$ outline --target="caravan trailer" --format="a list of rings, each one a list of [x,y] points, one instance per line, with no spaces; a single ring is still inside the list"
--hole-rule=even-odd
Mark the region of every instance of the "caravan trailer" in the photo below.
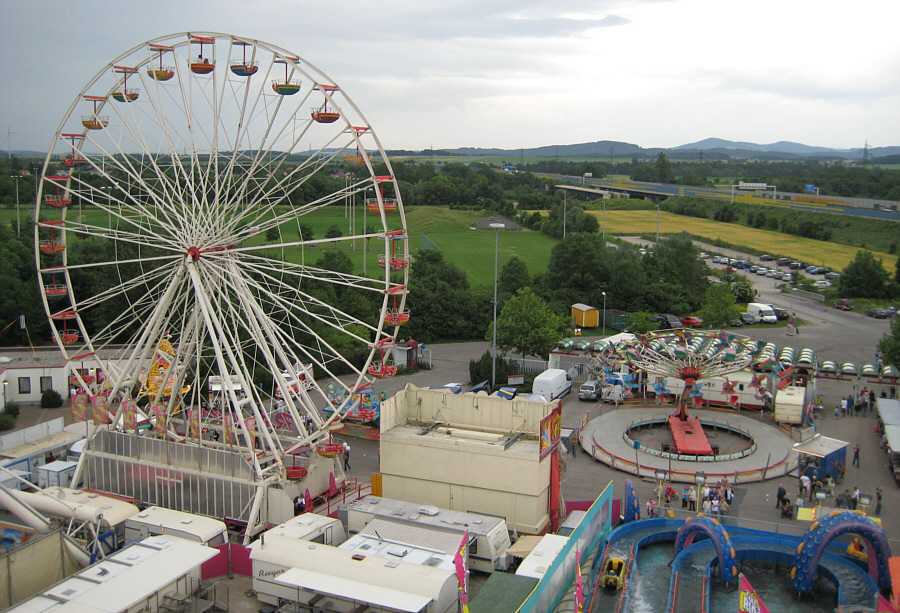
[[[511,544],[505,519],[481,514],[442,509],[429,505],[422,505],[409,502],[373,496],[369,496],[339,509],[339,517],[346,522],[349,536],[359,533],[372,519],[376,518],[446,531],[451,530],[462,534],[468,529],[470,539],[469,554],[469,568],[488,573],[507,568],[506,552]]]
[[[176,537],[214,547],[227,544],[227,528],[224,522],[211,518],[156,506],[152,506],[132,516],[125,520],[125,542],[144,539],[150,536],[167,535]]]

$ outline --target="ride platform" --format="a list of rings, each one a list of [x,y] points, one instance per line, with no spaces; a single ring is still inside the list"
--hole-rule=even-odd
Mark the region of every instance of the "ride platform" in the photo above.
[[[713,450],[698,418],[689,416],[686,420],[681,420],[678,416],[672,415],[667,420],[675,449],[679,454],[698,455],[713,455]]]

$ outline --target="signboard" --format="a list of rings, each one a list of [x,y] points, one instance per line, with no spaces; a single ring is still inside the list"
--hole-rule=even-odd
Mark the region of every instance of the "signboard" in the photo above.
[[[558,402],[552,411],[540,422],[540,452],[539,457],[542,459],[556,448],[561,436],[561,402]]]
[[[758,595],[744,575],[741,574],[739,580],[740,599],[739,600],[739,611],[742,613],[769,613],[769,609],[763,604]]]
[[[519,375],[508,375],[507,385],[524,385],[525,381],[525,377],[524,373]]]
[[[738,189],[753,190],[763,190],[769,187],[767,183],[751,183],[740,181],[738,185]]]
[[[804,188],[806,192],[816,192],[818,189],[817,185],[811,184],[807,184]]]

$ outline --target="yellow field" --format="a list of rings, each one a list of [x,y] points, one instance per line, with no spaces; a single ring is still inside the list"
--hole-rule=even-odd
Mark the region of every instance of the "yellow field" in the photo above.
[[[791,257],[808,265],[820,265],[839,271],[854,259],[859,248],[798,237],[771,231],[757,229],[703,219],[681,216],[663,212],[660,216],[660,234],[684,232],[711,240],[720,239],[733,245],[751,247],[777,255]],[[624,235],[655,234],[657,229],[657,211],[606,211],[606,233]],[[897,256],[881,252],[872,252],[876,258],[881,258],[885,269],[892,274],[895,269]],[[602,224],[602,212],[588,210]]]

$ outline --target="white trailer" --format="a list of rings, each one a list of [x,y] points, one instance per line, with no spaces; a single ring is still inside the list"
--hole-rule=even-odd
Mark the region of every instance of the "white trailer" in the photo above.
[[[774,418],[778,421],[790,424],[800,424],[803,420],[803,411],[806,404],[806,387],[788,386],[781,390],[778,390],[775,396],[775,403]]]
[[[386,562],[384,558],[359,554],[351,551],[319,544],[309,544],[300,556],[293,552],[294,567],[273,577],[264,577],[264,592],[258,591],[256,596],[262,601],[288,605],[295,604],[302,610],[325,610],[344,613],[366,610],[441,613],[455,612],[458,607],[458,585],[455,572],[401,561]]]
[[[369,522],[376,518],[446,531],[456,532],[461,539],[464,532],[468,529],[470,542],[469,549],[469,568],[488,573],[498,570],[505,570],[508,564],[506,554],[510,544],[509,533],[505,519],[496,517],[437,508],[431,505],[425,505],[374,496],[369,496],[339,509],[339,517],[346,522],[349,535],[361,532]]]
[[[743,408],[763,409],[766,403],[768,382],[764,380],[760,387],[750,387],[754,377],[754,373],[748,370],[744,370],[728,374],[727,377],[716,377],[708,379],[701,379],[697,383],[701,385],[700,389],[704,401],[714,405],[725,405],[734,406],[738,405]],[[680,397],[684,388],[684,380],[669,377],[665,379],[665,393]],[[647,384],[647,392],[654,391],[657,384],[661,384],[663,377],[653,377]]]
[[[144,539],[150,536],[165,535],[177,537],[212,547],[223,545],[227,543],[227,528],[224,522],[212,518],[155,506],[152,506],[125,520],[125,541],[129,542],[135,540]]]

